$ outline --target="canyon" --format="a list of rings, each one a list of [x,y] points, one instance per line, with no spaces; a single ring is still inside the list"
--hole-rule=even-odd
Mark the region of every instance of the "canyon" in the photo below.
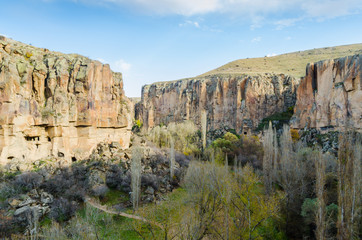
[[[146,128],[151,128],[157,125],[186,120],[191,120],[200,125],[200,121],[202,112],[207,112],[208,130],[225,129],[234,129],[239,133],[246,134],[256,129],[261,120],[274,114],[284,112],[294,106],[294,113],[291,120],[291,126],[296,129],[315,128],[323,131],[328,130],[341,131],[346,125],[358,131],[362,131],[362,73],[361,54],[328,60],[307,64],[305,77],[299,78],[282,74],[260,73],[251,75],[243,74],[230,74],[220,73],[175,81],[154,83],[143,87],[141,102],[136,105],[136,118],[142,120]]]
[[[0,164],[14,170],[25,170],[31,167],[34,162],[51,157],[61,164],[66,164],[88,157],[100,142],[116,144],[125,149],[129,147],[131,142],[133,119],[140,120],[145,129],[174,122],[189,120],[199,125],[203,114],[207,114],[207,131],[222,129],[233,129],[240,134],[254,133],[261,121],[274,114],[294,110],[290,123],[292,128],[299,129],[312,128],[329,131],[339,131],[347,125],[358,131],[362,130],[362,82],[361,45],[353,45],[353,51],[344,46],[343,48],[331,48],[327,50],[335,53],[327,56],[339,56],[333,60],[326,60],[308,63],[304,77],[300,76],[301,68],[298,63],[296,68],[287,69],[285,73],[278,71],[265,72],[265,68],[276,69],[277,63],[285,67],[290,60],[285,54],[272,58],[265,58],[236,61],[197,77],[167,82],[160,82],[143,86],[140,101],[136,102],[127,98],[123,89],[123,81],[121,73],[112,72],[109,65],[75,54],[64,54],[28,45],[0,36]],[[319,59],[312,52],[302,53],[303,59],[302,63],[310,59]],[[321,50],[312,50],[319,54]],[[346,57],[346,52],[352,55]]]
[[[98,143],[103,141],[118,142],[122,147],[127,148],[130,141],[132,121],[133,106],[124,93],[122,75],[111,71],[109,66],[76,54],[62,54],[24,44],[1,36],[0,44],[0,164],[12,168],[26,169],[36,160],[51,156],[56,157],[58,161],[65,164],[88,156]]]

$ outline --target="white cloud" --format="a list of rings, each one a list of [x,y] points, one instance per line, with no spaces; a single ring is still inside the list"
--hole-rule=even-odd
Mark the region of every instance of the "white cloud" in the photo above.
[[[292,38],[293,37],[289,36],[284,39],[288,41],[292,40]]]
[[[125,60],[121,59],[120,59],[116,61],[115,62],[110,64],[112,69],[115,71],[125,73],[123,72],[128,72],[132,66],[131,64],[126,62]]]
[[[256,43],[261,42],[262,38],[263,37],[258,36],[260,37],[256,37],[251,40],[252,43]]]
[[[294,26],[297,22],[302,20],[302,18],[290,18],[288,19],[283,19],[279,20],[274,23],[276,25],[276,29],[278,30],[282,30],[284,28]]]
[[[185,21],[184,22],[179,24],[180,27],[191,26],[189,25],[196,27],[196,28],[200,28],[200,24],[198,23],[200,22],[187,20]]]

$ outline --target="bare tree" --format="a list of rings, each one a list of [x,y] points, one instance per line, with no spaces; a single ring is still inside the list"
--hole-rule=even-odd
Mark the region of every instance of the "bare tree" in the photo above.
[[[339,136],[338,169],[337,173],[338,177],[338,202],[339,208],[337,229],[338,227],[338,239],[351,239],[358,238],[358,222],[362,220],[360,215],[361,209],[361,153],[362,149],[361,144],[361,138],[356,136],[355,132],[347,131]]]
[[[140,193],[141,181],[141,173],[142,169],[141,162],[143,154],[142,149],[139,147],[135,147],[132,152],[131,171],[131,182],[132,196],[131,194],[134,211],[135,210],[137,210],[139,202]]]
[[[202,134],[202,138],[203,150],[207,149],[206,148],[206,144],[207,138],[206,140],[207,128],[207,111],[205,110],[203,110],[201,114],[201,122]]]
[[[273,166],[274,152],[274,143],[273,145],[274,138],[274,134],[271,122],[269,122],[269,127],[265,132],[263,140],[264,153],[263,160],[263,177],[265,190],[268,195],[272,192],[273,174],[272,170]]]
[[[184,231],[181,238],[190,239],[202,239],[207,235],[213,232],[219,232],[219,227],[215,228],[214,224],[223,207],[223,202],[220,196],[220,192],[223,186],[219,181],[224,181],[228,177],[225,174],[225,168],[217,166],[214,164],[207,163],[191,162],[186,174],[184,181],[185,187],[189,194],[189,204],[191,205],[190,212],[184,216],[182,229]]]
[[[319,240],[324,240],[326,237],[326,223],[325,219],[326,213],[325,196],[325,192],[324,190],[326,182],[326,160],[324,156],[321,152],[322,151],[318,151],[317,154],[314,154],[315,158],[313,159],[315,163],[316,175],[316,183],[315,188],[317,199],[317,203],[316,226],[316,238]]]
[[[174,141],[172,136],[170,136],[170,146],[171,144],[170,151],[170,179],[172,180],[174,176],[175,162],[175,156]]]

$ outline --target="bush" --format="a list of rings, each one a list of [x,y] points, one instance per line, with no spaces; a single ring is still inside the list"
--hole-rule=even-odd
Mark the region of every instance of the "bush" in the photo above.
[[[134,124],[132,128],[132,131],[135,132],[140,132],[140,130],[141,130],[143,126],[143,122],[140,120],[135,120]]]
[[[188,167],[190,162],[190,157],[186,156],[183,154],[181,154],[177,152],[175,152],[175,160],[180,166],[181,167]]]
[[[141,177],[141,186],[146,188],[147,187],[149,186],[156,190],[160,189],[159,188],[159,184],[158,177],[156,175],[150,174],[143,174]]]
[[[108,187],[115,189],[120,189],[120,186],[122,183],[124,175],[123,172],[120,167],[116,165],[112,165],[110,169],[106,174],[106,183]]]
[[[12,217],[6,216],[4,212],[0,210],[0,238],[3,239],[11,239],[11,234],[15,232],[15,230],[13,224],[14,222]]]
[[[0,183],[0,204],[3,200],[4,201],[9,198],[13,197],[21,193],[23,191],[21,191],[22,189],[18,187],[14,186],[9,183],[5,182],[1,182],[3,183]]]
[[[300,136],[298,130],[294,129],[291,129],[290,131],[293,142],[297,142],[300,138]]]
[[[61,222],[68,221],[75,213],[77,209],[77,206],[72,202],[62,197],[58,199],[55,199],[53,203],[51,205],[51,209],[49,215],[49,217],[57,221],[57,222]]]
[[[105,185],[99,185],[92,188],[92,195],[97,197],[104,198],[108,192],[109,190],[109,188]]]
[[[15,177],[15,179],[13,183],[14,185],[14,187],[18,187],[22,189],[24,190],[22,191],[29,191],[35,188],[38,188],[42,182],[43,181],[43,177],[37,173],[35,172],[25,172]]]

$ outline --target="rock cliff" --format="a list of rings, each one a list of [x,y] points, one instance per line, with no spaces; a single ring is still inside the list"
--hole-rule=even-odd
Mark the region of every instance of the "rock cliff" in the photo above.
[[[292,127],[301,129],[305,127],[312,128],[317,128],[323,130],[341,130],[346,124],[360,131],[362,130],[362,66],[361,59],[362,55],[355,55],[337,59],[322,61],[315,63],[308,64],[306,70],[306,77],[302,79],[297,91],[297,99],[295,108],[295,112],[292,118]]]
[[[150,85],[145,85],[142,90],[142,97],[141,102],[136,105],[136,118],[142,120],[146,129],[162,123],[167,124],[174,121],[191,120],[199,124],[202,111],[207,111],[208,126],[208,130],[213,130],[226,127],[234,129],[240,133],[244,133],[256,127],[261,119],[278,112],[284,111],[295,104],[295,93],[298,82],[298,80],[282,74],[261,74],[253,76],[241,75],[234,76],[228,75],[216,75],[191,79],[186,79],[170,82],[155,83]]]
[[[20,162],[27,162],[52,155],[66,161],[78,159],[88,155],[97,144],[102,141],[117,141],[124,147],[128,147],[130,139],[133,107],[129,100],[124,96],[122,75],[111,71],[109,66],[76,54],[63,54],[31,46],[0,36],[0,164],[5,165]]]

